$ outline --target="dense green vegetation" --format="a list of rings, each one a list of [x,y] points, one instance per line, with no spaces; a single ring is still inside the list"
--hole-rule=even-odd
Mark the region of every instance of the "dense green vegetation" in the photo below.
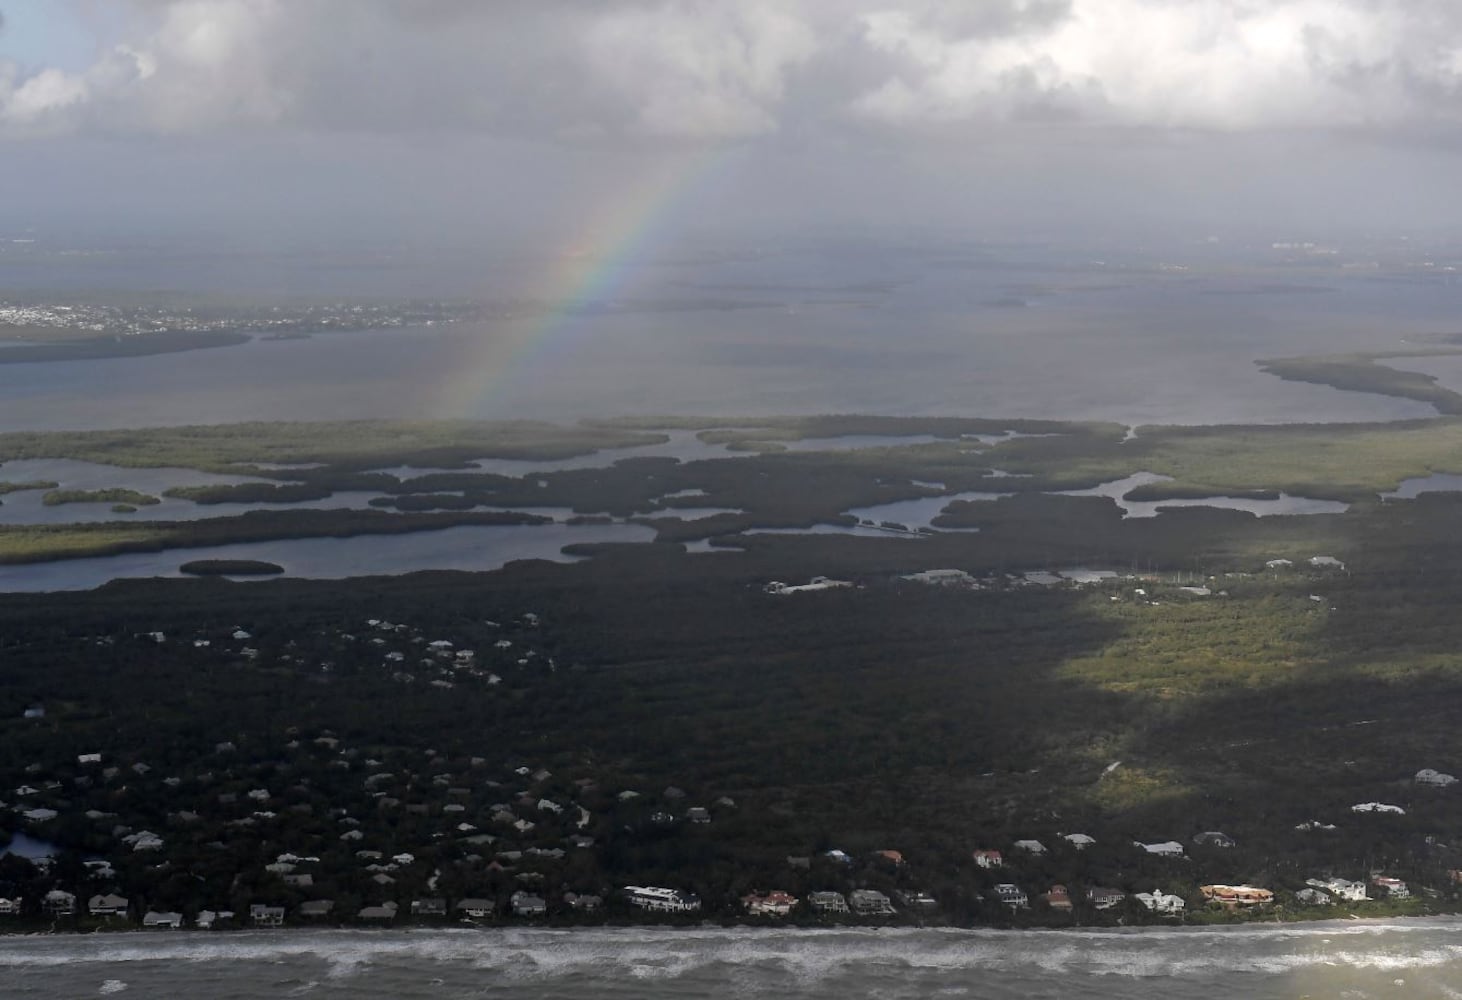
[[[164,495],[171,498],[183,499],[206,505],[229,503],[287,503],[311,501],[329,497],[333,491],[328,487],[307,483],[243,483],[239,484],[214,484],[190,487],[173,487],[164,491]]]
[[[1231,490],[1225,494],[1217,489],[1198,485],[1189,485],[1158,482],[1138,486],[1124,494],[1124,499],[1135,502],[1158,502],[1168,500],[1193,499],[1207,499],[1220,495],[1230,498],[1256,500],[1278,500],[1281,492],[1274,490]]]
[[[42,498],[42,503],[46,506],[57,506],[74,503],[104,503],[133,506],[155,505],[161,503],[159,498],[139,491],[122,488],[110,488],[94,490],[73,490],[53,489],[46,492]]]
[[[1436,348],[1409,352],[1365,353],[1274,359],[1259,362],[1263,371],[1288,380],[1328,385],[1339,389],[1372,393],[1416,400],[1431,405],[1441,414],[1462,415],[1462,394],[1441,387],[1434,376],[1400,370],[1376,362],[1383,360],[1412,357],[1426,357],[1457,354],[1456,349]]]
[[[211,560],[197,560],[184,563],[179,567],[180,572],[193,576],[264,576],[284,574],[284,568],[274,563],[256,560],[236,560],[215,559]]]
[[[135,552],[147,552],[289,538],[338,537],[379,534],[399,534],[464,525],[541,524],[549,520],[535,515],[508,512],[390,515],[379,511],[298,509],[253,511],[237,516],[182,522],[114,522],[0,526],[0,564],[14,564]]]
[[[320,463],[358,469],[395,465],[411,460],[433,466],[462,467],[470,460],[486,457],[555,459],[588,453],[601,448],[654,443],[665,437],[610,428],[566,427],[534,422],[429,421],[355,421],[331,423],[250,423],[125,430],[0,433],[0,462],[28,458],[69,458],[130,467],[185,467],[207,471],[257,473],[250,463]]]
[[[15,492],[56,489],[59,485],[56,481],[39,480],[26,482],[6,482],[0,481],[0,496]]]

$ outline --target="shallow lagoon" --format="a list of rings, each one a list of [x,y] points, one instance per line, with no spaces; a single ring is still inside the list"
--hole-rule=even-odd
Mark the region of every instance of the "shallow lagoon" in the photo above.
[[[1297,497],[1282,493],[1274,500],[1219,496],[1196,498],[1167,499],[1155,501],[1132,501],[1125,499],[1126,494],[1140,486],[1171,481],[1172,477],[1146,472],[1137,473],[1084,490],[1060,491],[1059,496],[1097,496],[1112,498],[1122,510],[1125,518],[1145,518],[1158,516],[1164,509],[1183,507],[1204,507],[1245,511],[1260,517],[1270,516],[1336,514],[1345,512],[1350,505],[1339,501]]]
[[[119,578],[182,576],[177,568],[184,562],[199,560],[256,560],[281,565],[289,576],[328,579],[373,575],[394,575],[423,570],[489,571],[519,559],[541,559],[559,562],[577,561],[561,551],[567,545],[612,542],[650,542],[656,533],[650,528],[635,524],[573,525],[572,524],[460,526],[400,535],[365,535],[346,538],[288,539],[66,560],[56,562],[0,567],[0,591],[30,591],[87,590]]]

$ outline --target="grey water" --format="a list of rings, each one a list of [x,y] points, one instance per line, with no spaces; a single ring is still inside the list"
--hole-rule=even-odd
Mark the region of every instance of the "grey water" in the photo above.
[[[1120,272],[1058,248],[997,252],[784,246],[752,254],[645,262],[607,302],[568,313],[553,306],[499,311],[500,319],[424,328],[327,334],[140,358],[0,365],[3,429],[71,429],[283,419],[472,417],[552,420],[669,413],[719,416],[832,413],[933,414],[1111,420],[1126,424],[1382,420],[1428,416],[1433,410],[1421,403],[1282,381],[1257,371],[1256,358],[1397,348],[1447,329],[1462,302],[1462,285],[1370,281],[1338,272],[1325,276],[1330,295],[1278,296],[1216,276],[1174,276],[1136,269]],[[116,256],[67,258],[64,270],[0,266],[0,286],[102,295],[157,288],[268,293],[269,280],[251,281],[238,257],[214,273],[180,268],[175,255],[121,265]],[[421,271],[382,273],[374,262],[313,272],[325,295],[336,287],[359,294],[419,294],[431,285]],[[458,294],[499,295],[529,263],[468,277],[460,261]],[[1012,284],[1043,284],[1024,309],[996,308],[988,304]]]
[[[1194,928],[1088,931],[1027,931],[895,929],[788,930],[743,928],[375,931],[169,932],[14,938],[0,941],[6,998],[72,998],[99,996],[209,1000],[299,996],[328,1000],[504,997],[537,1000],[592,997],[655,998],[779,996],[795,1000],[839,1000],[845,996],[906,1000],[945,996],[1003,1000],[1055,998],[1148,1000],[1240,996],[1259,999],[1455,997],[1462,991],[1462,922],[1451,918],[1202,929]]]
[[[1462,475],[1442,473],[1434,473],[1429,476],[1403,480],[1394,491],[1380,493],[1381,499],[1413,499],[1424,493],[1435,492],[1455,492],[1462,491]]]
[[[1164,509],[1182,507],[1205,507],[1245,511],[1259,517],[1287,515],[1339,514],[1349,509],[1349,505],[1339,501],[1293,496],[1282,492],[1272,499],[1219,496],[1195,498],[1165,499],[1157,501],[1132,501],[1125,496],[1139,486],[1171,481],[1172,477],[1148,472],[1140,472],[1086,489],[1062,491],[1057,495],[1108,497],[1122,509],[1124,518],[1146,518],[1158,516]]]
[[[37,564],[0,566],[0,592],[36,592],[92,589],[114,579],[180,576],[179,565],[192,560],[255,560],[280,564],[289,576],[317,579],[338,579],[355,576],[394,575],[426,570],[486,571],[500,568],[511,561],[529,559],[569,562],[579,559],[561,552],[568,545],[616,542],[626,543],[649,542],[656,533],[647,526],[626,523],[574,525],[572,524],[460,526],[396,535],[366,535],[341,538],[286,539],[65,560]]]
[[[880,523],[888,521],[904,525],[914,529],[932,529],[934,520],[953,502],[987,502],[997,500],[1012,494],[975,491],[958,492],[850,509],[846,513],[859,519]],[[959,530],[955,529],[933,529],[938,530]]]

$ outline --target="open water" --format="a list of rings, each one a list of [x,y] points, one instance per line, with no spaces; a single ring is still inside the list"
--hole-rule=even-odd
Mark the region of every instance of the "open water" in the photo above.
[[[458,325],[334,334],[138,358],[0,366],[0,430],[66,429],[278,419],[309,420],[379,417],[577,418],[643,414],[885,413],[1115,420],[1127,424],[1387,420],[1431,415],[1425,404],[1280,381],[1257,370],[1257,357],[1401,348],[1455,327],[1462,282],[1382,282],[1360,273],[1328,270],[1320,294],[1285,294],[1261,274],[1162,275],[1140,254],[1141,266],[1120,270],[1060,248],[981,249],[790,245],[753,254],[641,262],[610,297],[570,313],[549,302],[536,309],[500,307],[489,320]],[[134,250],[123,254],[0,261],[0,289],[92,299],[152,289],[269,297],[302,288],[252,275],[250,258],[223,254],[211,270]],[[329,272],[311,272],[313,297],[446,294],[511,303],[523,275],[491,266],[449,288],[430,278],[440,268],[383,273],[373,266],[349,267],[331,258]],[[251,263],[277,277],[283,257]]]
[[[168,932],[0,939],[0,990],[6,998],[72,998],[100,996],[210,1000],[297,997],[342,1000],[493,997],[544,1000],[595,998],[781,997],[791,1000],[958,997],[998,1000],[1245,997],[1262,1000],[1462,997],[1462,921],[1452,918],[1386,922],[1335,922],[1284,926],[1093,931],[664,929],[352,931]]]

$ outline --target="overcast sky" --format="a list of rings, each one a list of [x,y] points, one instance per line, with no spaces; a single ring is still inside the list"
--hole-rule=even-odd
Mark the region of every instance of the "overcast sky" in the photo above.
[[[1272,229],[1276,237],[1330,229],[1449,228],[1462,224],[1455,178],[1462,174],[1462,3],[1451,0],[616,0],[0,0],[0,223],[37,225],[98,219],[119,227],[183,223],[360,231],[380,228],[480,242],[528,233],[558,243],[618,201],[679,197],[682,225],[752,232],[856,226],[969,228],[971,232]]]

